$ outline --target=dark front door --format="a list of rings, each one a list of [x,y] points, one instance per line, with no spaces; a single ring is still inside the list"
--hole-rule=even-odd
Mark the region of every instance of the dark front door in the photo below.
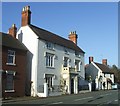
[[[74,92],[74,79],[72,77],[71,82],[71,94],[75,93]]]

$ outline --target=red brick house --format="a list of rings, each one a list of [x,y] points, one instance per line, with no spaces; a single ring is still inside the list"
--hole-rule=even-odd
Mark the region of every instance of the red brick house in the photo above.
[[[16,35],[17,27],[16,29],[15,25],[14,23],[11,29],[10,27],[8,34],[4,33],[1,33],[0,31],[0,36],[2,36],[2,96],[3,98],[12,97],[17,97],[24,96],[25,94],[25,86],[26,70],[26,60],[27,48],[20,42],[16,39]]]

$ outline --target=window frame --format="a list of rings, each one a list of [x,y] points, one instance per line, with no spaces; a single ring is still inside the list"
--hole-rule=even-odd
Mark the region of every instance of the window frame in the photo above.
[[[12,50],[8,50],[7,57],[7,63],[5,64],[10,65],[17,65],[15,64],[16,58],[16,51]],[[12,63],[10,59],[10,58],[12,58]],[[13,54],[12,55],[12,53],[13,53]]]
[[[68,57],[64,57],[64,63],[63,64],[64,67],[68,67],[69,66],[69,58]],[[65,61],[65,60],[67,60]],[[66,59],[65,58],[66,58]]]
[[[76,70],[79,71],[81,70],[81,64],[80,60],[75,60],[75,62]],[[76,65],[76,63],[77,63],[77,64]]]
[[[80,53],[76,51],[75,52],[75,56],[79,58],[80,58]]]
[[[54,50],[54,44],[50,42],[46,42],[46,48],[52,50]]]
[[[53,54],[46,52],[46,60],[45,58],[46,63],[46,67],[54,68],[54,56],[55,58],[54,54]]]
[[[5,88],[5,92],[15,92],[14,87],[15,89],[14,84],[14,80],[15,72],[13,71],[6,71],[6,81]],[[12,75],[12,79],[10,78]],[[12,82],[11,84],[9,83]]]
[[[69,51],[68,48],[64,47],[64,50],[65,54],[69,55]]]

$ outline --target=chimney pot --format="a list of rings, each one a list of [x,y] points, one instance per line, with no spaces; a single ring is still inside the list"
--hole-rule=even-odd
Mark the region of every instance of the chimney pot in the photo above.
[[[24,7],[23,8],[22,13],[21,26],[25,26],[30,24],[31,22],[31,15],[30,6],[26,6]]]
[[[73,41],[76,45],[77,43],[77,36],[76,31],[71,31],[69,35],[69,40]]]
[[[13,23],[12,27],[16,27],[15,23],[14,25]]]
[[[15,38],[16,38],[17,29],[15,24],[14,23],[10,29],[9,27],[8,34],[9,34]]]
[[[102,59],[102,63],[103,65],[107,65],[107,59]]]

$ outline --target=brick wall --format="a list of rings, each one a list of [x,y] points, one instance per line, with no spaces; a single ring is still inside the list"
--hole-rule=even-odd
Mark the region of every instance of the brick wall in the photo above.
[[[9,97],[13,96],[15,97],[24,96],[25,94],[25,86],[26,70],[26,52],[24,51],[19,50],[5,47],[3,47],[2,50],[2,71],[3,69],[2,78],[2,96],[5,97]],[[5,92],[6,79],[6,75],[5,71],[7,70],[10,71],[8,70],[16,71],[16,75],[14,77],[14,88],[15,92]],[[7,63],[8,50],[14,50],[16,55],[15,60],[16,65],[15,66],[11,65],[7,65],[6,63]]]

